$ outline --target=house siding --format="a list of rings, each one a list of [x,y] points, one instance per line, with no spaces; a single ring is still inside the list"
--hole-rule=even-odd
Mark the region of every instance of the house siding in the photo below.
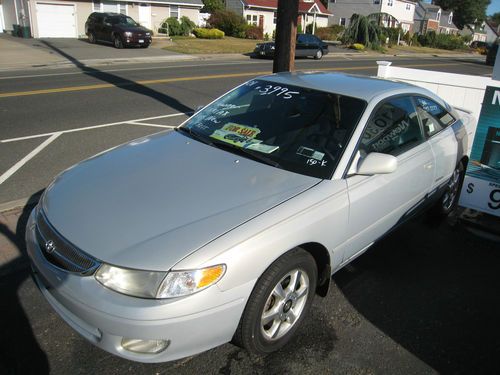
[[[36,5],[38,2],[58,4],[75,4],[76,29],[78,37],[85,37],[85,23],[88,17],[93,11],[93,2],[91,1],[42,0],[31,0],[29,4],[31,16],[32,37],[39,38],[38,30],[36,9]],[[151,4],[151,19],[153,32],[156,32],[165,19],[170,16],[170,6],[167,4]],[[192,20],[195,24],[199,24],[199,7],[184,6],[180,6],[180,16],[186,16]],[[126,2],[127,8],[127,15],[138,21],[139,17],[139,3]],[[125,2],[116,1],[117,4]],[[5,0],[9,2],[14,0]]]
[[[3,0],[2,3],[3,7],[2,8],[4,16],[4,24],[5,30],[10,31],[14,30],[13,29],[13,24],[17,24],[18,23],[16,17],[16,11],[14,3],[15,0]]]
[[[345,27],[349,26],[351,18],[353,14],[359,14],[367,16],[373,13],[377,13],[381,11],[381,4],[374,4],[374,0],[359,0],[354,3],[350,0],[336,0],[333,4],[330,0],[328,4],[328,10],[334,15],[331,17],[329,17],[328,25],[340,25],[340,18],[345,18],[346,22]]]

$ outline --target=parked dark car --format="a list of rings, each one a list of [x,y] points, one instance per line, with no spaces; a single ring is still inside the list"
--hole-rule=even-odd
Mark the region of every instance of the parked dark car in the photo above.
[[[146,48],[151,44],[151,31],[139,24],[130,17],[119,13],[103,13],[95,12],[90,14],[85,24],[85,32],[90,43],[103,42],[112,43],[117,48],[122,48],[126,46],[138,46]]]
[[[495,43],[489,47],[486,58],[486,64],[491,66],[495,65],[495,62],[499,45],[499,43],[497,42]]]
[[[296,41],[296,57],[313,57],[316,59],[320,59],[328,53],[328,45],[320,39],[314,35],[310,34],[298,34]],[[254,51],[257,56],[262,57],[273,57],[275,49],[275,42],[258,43]]]

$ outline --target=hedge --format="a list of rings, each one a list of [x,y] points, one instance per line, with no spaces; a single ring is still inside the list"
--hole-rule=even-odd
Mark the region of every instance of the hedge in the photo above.
[[[194,28],[192,32],[197,38],[204,39],[222,39],[225,35],[226,34],[222,31],[214,28],[213,29],[201,28]]]

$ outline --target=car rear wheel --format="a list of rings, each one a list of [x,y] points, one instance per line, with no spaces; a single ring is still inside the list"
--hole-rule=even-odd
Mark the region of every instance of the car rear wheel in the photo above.
[[[457,206],[460,194],[461,188],[465,173],[463,163],[459,162],[446,185],[445,190],[443,194],[438,202],[434,208],[434,213],[440,216],[446,216],[452,212]]]
[[[317,49],[319,50],[315,53],[314,58],[314,59],[318,60],[322,58],[323,56],[323,51],[321,49]]]
[[[92,31],[90,34],[89,32],[88,39],[89,43],[93,44],[96,43],[96,38],[94,33]]]
[[[237,330],[233,338],[233,343],[246,349],[253,354],[260,355],[270,353],[281,348],[290,340],[309,310],[315,293],[317,278],[317,268],[314,258],[303,249],[297,248],[288,252],[276,260],[262,275],[257,282],[248,301]]]
[[[114,47],[118,49],[122,49],[123,47],[123,43],[120,36],[118,35],[114,35],[113,40]]]

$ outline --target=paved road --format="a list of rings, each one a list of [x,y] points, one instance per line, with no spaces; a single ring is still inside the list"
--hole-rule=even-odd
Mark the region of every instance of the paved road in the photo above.
[[[236,85],[256,75],[265,74],[271,71],[271,60],[241,59],[234,61],[205,61],[162,64],[137,65],[93,68],[78,66],[71,68],[8,72],[0,72],[0,173],[0,204],[27,197],[45,187],[56,174],[75,163],[96,153],[135,138],[162,130],[159,126],[174,126],[183,121],[185,116],[150,119],[156,117],[189,113],[212,100]],[[426,59],[392,58],[394,65],[450,72],[460,72],[478,75],[491,74],[491,67],[476,59],[464,60],[433,58]],[[297,69],[335,71],[369,75],[376,75],[376,61],[372,58],[349,59],[342,56],[318,61],[307,59],[297,60]],[[67,131],[84,128],[78,132]]]

